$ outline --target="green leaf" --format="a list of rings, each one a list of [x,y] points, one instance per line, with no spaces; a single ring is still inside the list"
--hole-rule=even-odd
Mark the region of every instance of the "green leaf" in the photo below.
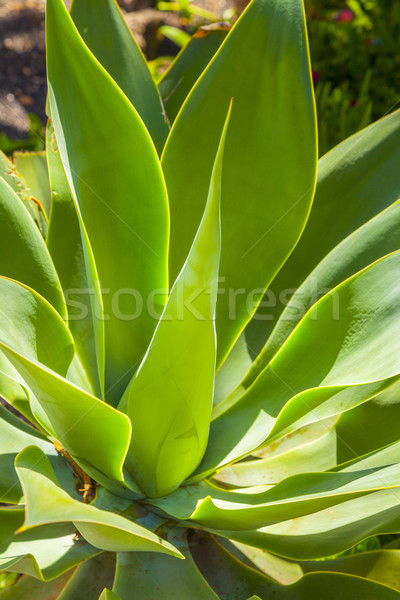
[[[30,408],[28,387],[20,376],[18,372],[1,351],[0,353],[0,395],[12,406],[28,419],[31,423],[35,423],[36,427],[38,425],[34,418]]]
[[[59,597],[64,587],[72,575],[71,571],[49,583],[41,581],[27,576],[23,576],[13,585],[3,590],[0,590],[0,600],[25,600],[29,597],[29,600],[53,600]]]
[[[261,598],[279,598],[279,586],[260,572],[250,568],[230,554],[223,546],[207,533],[197,532],[190,538],[189,546],[197,567],[221,600],[242,600],[255,593],[259,594]]]
[[[127,417],[46,368],[25,358],[11,349],[3,347],[7,356],[18,369],[35,394],[35,398],[30,401],[35,416],[48,433],[57,439],[83,470],[107,487],[123,484],[122,467],[130,441],[130,423]]]
[[[0,487],[0,501],[15,504],[19,503],[22,496],[22,492],[14,466],[14,462],[16,454],[28,445],[36,444],[46,451],[48,451],[54,446],[40,436],[37,431],[25,424],[0,405],[0,470],[1,474]]]
[[[78,567],[73,575],[64,589],[62,594],[58,600],[97,600],[104,587],[111,587],[113,581],[115,569],[115,555],[110,553],[103,553],[85,562]]]
[[[248,545],[255,546],[292,559],[307,560],[324,556],[331,556],[347,550],[369,536],[400,531],[400,521],[398,507],[399,498],[397,490],[383,490],[374,492],[358,498],[346,501],[321,511],[295,519],[291,519],[278,524],[251,531],[218,531],[217,533]]]
[[[191,547],[192,553],[203,574],[218,594],[221,600],[241,600],[253,594],[249,600],[260,598],[272,598],[279,600],[308,600],[312,598],[328,600],[350,600],[361,598],[371,600],[397,600],[399,596],[398,592],[389,587],[357,577],[335,573],[316,573],[308,574],[297,582],[288,586],[279,586],[259,572],[242,563],[224,547],[210,536],[202,534],[199,543],[192,542]]]
[[[24,491],[26,506],[26,516],[23,528],[29,528],[37,525],[72,521],[86,540],[94,546],[100,549],[116,552],[123,551],[142,551],[159,552],[181,557],[179,551],[150,531],[127,519],[111,512],[105,511],[71,498],[64,490],[59,487],[55,474],[46,456],[38,447],[30,446],[20,453],[16,459],[16,469]]]
[[[399,198],[398,176],[396,166],[400,159],[400,109],[347,139],[319,160],[317,188],[313,206],[304,232],[298,244],[270,287],[268,298],[274,298],[274,306],[271,301],[266,303],[266,307],[260,310],[245,332],[252,356],[260,352],[275,324],[279,315],[285,307],[290,297],[309,274],[328,253],[340,242],[358,228],[394,202]],[[259,359],[263,360],[263,351]]]
[[[0,342],[1,347],[7,356],[8,347],[30,360],[35,360],[62,375],[66,374],[74,354],[74,346],[72,338],[64,322],[52,306],[34,290],[10,279],[0,277]]]
[[[4,179],[7,184],[16,192],[19,198],[25,206],[28,212],[40,231],[43,237],[45,237],[46,229],[46,220],[41,209],[44,208],[32,199],[29,193],[29,188],[19,173],[17,173],[15,164],[0,150],[0,177]]]
[[[372,467],[358,463],[354,467],[331,473],[308,473],[291,476],[275,486],[261,486],[254,488],[227,491],[205,482],[196,486],[187,486],[162,499],[150,501],[153,505],[180,520],[188,520],[193,521],[210,530],[247,530],[260,528],[307,515],[356,497],[360,497],[376,490],[397,488],[400,484],[398,464],[379,467]]]
[[[14,534],[14,533],[22,524],[24,520],[24,509],[19,507],[6,507],[0,506],[0,544],[2,545],[8,541]]]
[[[105,321],[106,379],[109,401],[116,404],[131,376],[137,362],[141,360],[153,334],[156,322],[149,307],[155,290],[161,290],[154,309],[163,308],[167,286],[168,210],[166,190],[158,158],[150,137],[136,111],[126,97],[91,53],[80,37],[64,5],[62,0],[48,0],[47,5],[47,64],[51,115],[61,157],[70,187],[82,215],[96,262],[99,279],[102,285]]]
[[[46,242],[59,276],[66,300],[68,311],[69,328],[74,338],[78,352],[94,392],[101,399],[104,395],[104,327],[101,291],[93,255],[84,225],[73,199],[65,174],[52,125],[49,120],[46,137],[46,144],[52,194],[52,206]]]
[[[159,81],[158,85],[168,118],[172,124],[189,93],[196,81],[210,61],[226,37],[230,29],[230,25],[218,23],[207,26],[200,27],[181,51],[172,63],[166,72]]]
[[[399,372],[400,365],[397,358],[400,336],[396,332],[400,322],[398,312],[400,308],[398,278],[400,266],[400,251],[378,261],[347,280],[316,303],[299,324],[280,351],[244,395],[223,413],[224,403],[219,404],[220,415],[212,423],[208,449],[201,468],[203,473],[217,466],[226,464],[253,451],[274,436],[281,436],[310,422],[338,414],[372,397],[393,383]],[[304,368],[299,356],[307,357],[308,369]],[[339,306],[339,314],[334,308]]]
[[[247,460],[227,466],[217,473],[214,478],[217,482],[242,487],[246,487],[277,483],[292,475],[310,472],[320,472],[336,467],[336,453],[337,439],[335,429],[336,416],[331,419],[322,420],[291,433],[277,441],[268,445],[257,453],[258,458],[254,460]]]
[[[274,356],[307,311],[318,299],[346,279],[380,258],[400,248],[400,201],[397,201],[352,233],[329,253],[303,282],[291,298],[263,349],[262,356],[255,362],[245,379],[244,384],[247,388],[260,372],[262,366],[268,363]]]
[[[162,163],[168,189],[171,213],[171,239],[170,266],[172,279],[176,277],[184,262],[202,214],[209,179],[227,104],[232,96],[234,100],[230,129],[227,138],[222,184],[222,243],[220,273],[220,292],[217,305],[218,364],[222,363],[244,326],[248,322],[265,290],[296,244],[306,221],[312,200],[316,175],[316,142],[314,105],[302,1],[298,0],[253,0],[228,35],[214,58],[196,83],[174,123],[163,154]]]
[[[47,218],[50,214],[51,197],[49,177],[46,154],[45,152],[14,152],[14,160],[17,172],[21,175],[24,181],[28,186],[30,191],[30,195],[39,201]]]
[[[229,109],[214,165],[207,202],[202,220],[187,259],[173,287],[145,358],[131,382],[121,404],[127,403],[127,412],[132,424],[132,441],[128,455],[128,467],[142,489],[150,497],[162,496],[177,488],[184,479],[196,468],[203,456],[207,443],[213,396],[216,350],[215,328],[214,324],[221,242],[220,223],[220,203],[221,175],[225,140],[230,114]]]
[[[35,395],[30,398],[33,414],[45,430],[57,439],[84,469],[94,469],[95,479],[102,475],[119,482],[123,481],[122,466],[130,439],[130,423],[127,417],[63,378],[67,370],[74,352],[73,343],[67,328],[61,319],[48,303],[32,290],[5,278],[0,278],[0,311],[7,307],[7,317],[0,320],[0,347]]]
[[[158,90],[153,80],[145,58],[130,31],[115,0],[74,0],[71,7],[71,16],[79,32],[87,46],[129,99],[142,119],[148,130],[159,153],[161,152],[169,132],[169,128]]]
[[[120,596],[119,596],[112,591],[108,590],[109,589],[104,589],[103,592],[100,597],[99,600],[121,600]]]
[[[352,600],[355,598],[361,598],[364,600],[398,600],[400,596],[397,591],[385,585],[381,585],[372,581],[349,575],[336,573],[313,573],[307,575],[289,589],[288,598],[306,600],[310,598],[324,598],[324,600]]]
[[[154,553],[119,553],[117,557],[116,575],[114,585],[114,590],[122,600],[129,600],[135,597],[145,600],[176,600],[178,586],[180,598],[194,598],[204,600],[218,600],[218,596],[214,593],[200,573],[190,553],[186,539],[187,531],[183,528],[170,528],[168,534],[168,540],[176,546],[185,557],[185,561],[180,561],[175,558]]]
[[[400,384],[397,383],[374,398],[341,415],[336,427],[337,437],[337,449],[338,463],[341,463],[383,447],[400,439]]]
[[[64,523],[57,523],[19,531],[10,539],[0,547],[0,569],[12,572],[22,573],[32,577],[46,581],[53,580],[83,561],[101,552],[82,539],[76,540],[76,530],[73,525]]]
[[[53,305],[62,317],[66,317],[66,308],[58,277],[51,259],[41,235],[39,231],[21,200],[6,182],[0,178],[0,237],[2,241],[2,249],[0,261],[0,271],[1,275],[15,279],[33,288]]]
[[[325,571],[329,571],[337,573],[346,573],[381,583],[400,591],[400,550],[381,550],[373,551],[355,554],[350,556],[345,556],[334,559],[321,561],[305,561],[301,562],[301,567],[305,573],[310,572]]]

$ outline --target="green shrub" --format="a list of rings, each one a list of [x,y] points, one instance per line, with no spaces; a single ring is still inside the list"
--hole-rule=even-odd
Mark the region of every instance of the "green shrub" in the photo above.
[[[113,0],[75,0],[70,17],[61,0],[47,0],[48,123],[46,153],[21,155],[15,165],[1,156],[0,203],[1,266],[0,291],[0,391],[14,412],[0,406],[0,563],[2,571],[23,575],[0,591],[0,600],[185,599],[398,599],[400,552],[390,536],[391,549],[376,547],[376,537],[362,545],[364,552],[333,557],[372,536],[400,531],[399,501],[400,255],[399,160],[400,112],[394,113],[341,144],[319,161],[317,174],[316,120],[303,8],[301,0],[254,0],[229,34],[218,28],[194,37],[160,82],[160,94]],[[217,34],[226,38],[211,63]]]
[[[400,37],[400,4],[395,0],[348,0],[334,1],[306,0],[308,26],[318,108],[320,149],[322,155],[333,146],[373,121],[378,119],[399,106],[400,70],[400,59],[398,51],[398,41]]]

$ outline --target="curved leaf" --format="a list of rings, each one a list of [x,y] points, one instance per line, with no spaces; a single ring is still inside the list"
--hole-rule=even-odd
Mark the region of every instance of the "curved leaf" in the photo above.
[[[48,460],[42,451],[34,446],[29,446],[16,457],[16,469],[23,488],[26,504],[26,516],[23,528],[28,528],[46,523],[73,522],[87,541],[98,548],[115,552],[124,551],[142,551],[159,552],[181,557],[179,551],[150,531],[131,521],[121,516],[78,501],[70,497],[64,490],[59,487],[55,474]]]
[[[202,544],[191,543],[191,549],[196,561],[204,575],[222,600],[241,600],[253,594],[249,600],[255,600],[259,598],[275,598],[279,600],[308,600],[312,598],[328,600],[352,600],[356,598],[366,598],[370,600],[396,600],[399,596],[398,592],[390,587],[357,577],[336,573],[314,573],[308,574],[292,585],[280,586],[266,577],[261,573],[242,563],[218,542],[211,537],[202,535],[200,539]]]
[[[174,489],[199,465],[207,443],[212,404],[216,354],[215,327],[214,323],[221,241],[220,226],[220,204],[221,174],[225,139],[230,115],[229,109],[214,165],[205,212],[187,259],[173,287],[147,353],[125,394],[121,403],[127,402],[127,412],[132,424],[132,440],[127,459],[129,468],[142,489],[149,497],[165,495]]]
[[[31,398],[32,411],[39,422],[50,434],[57,439],[83,470],[108,487],[123,484],[122,467],[129,444],[131,428],[129,420],[126,416],[87,393],[43,366],[28,360],[8,347],[3,350],[33,390],[36,398]]]
[[[8,184],[0,177],[0,237],[2,241],[2,250],[0,262],[0,274],[12,278],[33,288],[53,305],[62,317],[66,316],[65,304],[57,274],[40,232],[22,202]]]
[[[173,61],[168,69],[161,78],[158,85],[167,115],[172,124],[196,81],[210,61],[226,37],[231,27],[223,22],[211,25],[199,27],[195,33]]]
[[[25,531],[21,530],[0,547],[0,569],[24,574],[45,581],[53,580],[68,571],[81,562],[101,552],[82,539],[76,539],[76,529],[72,524],[62,523],[57,523],[32,528]]]
[[[147,305],[155,290],[161,290],[156,308],[163,306],[167,287],[168,209],[166,190],[158,158],[150,137],[137,113],[126,97],[84,44],[61,0],[48,0],[47,5],[47,62],[50,110],[60,153],[69,185],[82,215],[94,255],[99,278],[102,286],[105,319],[106,376],[105,386],[108,391],[109,401],[116,405],[138,361],[142,359],[157,322],[152,317]],[[125,260],[113,260],[116,255]]]
[[[228,463],[253,451],[265,443],[268,437],[282,435],[307,423],[338,414],[375,395],[393,383],[400,370],[399,352],[400,334],[396,333],[400,320],[398,313],[400,309],[398,277],[400,266],[400,252],[396,252],[378,261],[347,280],[316,303],[308,312],[276,356],[241,398],[229,408],[229,402],[220,404],[216,407],[222,414],[212,422],[208,448],[200,471],[204,473]],[[319,415],[316,409],[326,403],[329,408]],[[306,357],[309,368],[305,369],[298,356]],[[335,312],[335,306],[339,307],[339,313]]]
[[[161,152],[169,132],[169,128],[160,97],[143,54],[134,39],[127,25],[115,0],[74,0],[72,4],[70,14],[80,34],[88,47],[129,99],[142,119],[148,130],[159,153]]]
[[[47,160],[45,152],[14,152],[14,160],[17,172],[21,175],[25,183],[28,185],[31,196],[38,200],[43,208],[47,219],[50,214],[51,196]]]
[[[104,327],[101,291],[93,255],[81,217],[74,202],[65,174],[52,125],[49,120],[46,135],[46,144],[52,194],[52,205],[46,243],[57,270],[67,303],[69,327],[75,341],[78,354],[86,368],[86,372],[96,395],[102,399],[104,395]]]
[[[104,589],[103,592],[100,597],[99,600],[121,600],[120,596],[119,596],[114,592],[107,589]]]
[[[310,472],[321,472],[335,467],[337,463],[336,457],[337,439],[335,428],[336,417],[331,419],[319,421],[289,434],[278,441],[268,445],[257,453],[258,458],[254,460],[247,460],[227,466],[217,473],[214,478],[217,482],[242,487],[246,487],[277,483],[292,475]]]
[[[270,302],[266,302],[266,308],[260,308],[256,317],[246,330],[246,337],[253,356],[261,352],[260,360],[263,356],[262,349],[279,316],[290,297],[309,274],[335,246],[359,227],[397,200],[399,196],[399,178],[396,166],[400,158],[400,109],[347,139],[321,158],[318,163],[318,176],[316,192],[312,210],[303,234],[295,249],[271,285],[268,298],[274,298],[274,305]]]
[[[24,518],[24,509],[19,507],[6,507],[0,506],[0,544],[2,545],[8,541],[14,534],[17,529],[23,524]]]
[[[247,532],[227,531],[221,530],[216,533],[249,545],[254,546],[294,559],[305,560],[337,554],[352,547],[363,539],[373,535],[391,533],[400,531],[400,521],[398,508],[399,500],[399,492],[395,490],[382,490],[354,499],[346,501],[322,511],[267,527]]]
[[[71,571],[48,583],[26,576],[21,576],[15,584],[0,591],[0,600],[26,600],[27,597],[30,600],[51,600],[58,599],[60,594],[69,580],[73,573]]]
[[[98,600],[99,595],[104,587],[112,586],[115,570],[115,557],[112,553],[103,553],[85,562],[78,567],[71,578],[60,596],[57,600]]]
[[[45,237],[46,229],[46,219],[43,214],[43,208],[40,203],[31,197],[29,193],[29,188],[19,173],[17,173],[15,164],[0,150],[0,177],[17,193],[18,197],[22,202],[41,233],[43,237]]]
[[[301,563],[301,567],[305,573],[309,572],[326,571],[333,571],[337,573],[346,573],[364,578],[384,584],[400,591],[400,550],[387,550],[383,549],[374,551],[359,553],[349,556],[345,556],[334,559],[322,561],[305,561]]]
[[[364,403],[341,415],[336,427],[337,437],[337,447],[338,463],[344,462],[386,446],[400,439],[400,383],[397,383],[366,403]]]
[[[221,211],[222,227],[222,242],[220,272],[220,293],[217,304],[218,365],[222,363],[234,342],[253,313],[264,291],[295,245],[305,224],[313,196],[316,173],[316,148],[315,113],[302,2],[298,0],[253,0],[235,25],[190,93],[174,123],[163,154],[162,163],[169,194],[171,213],[171,240],[170,263],[171,274],[174,279],[183,265],[200,220],[227,103],[233,97],[234,103],[230,128],[227,138],[222,183]]]
[[[28,359],[37,361],[47,366],[61,375],[65,375],[74,355],[74,347],[72,338],[64,322],[52,306],[41,296],[32,289],[5,277],[0,277],[0,345],[7,357],[7,347],[22,354]]]
[[[260,372],[265,364],[270,361],[280,348],[301,319],[321,295],[325,294],[346,279],[380,258],[400,248],[400,201],[397,201],[357,230],[353,232],[326,256],[298,288],[288,303],[262,351],[259,361],[255,362],[243,381],[246,389]]]
[[[142,600],[174,600],[177,596],[177,585],[179,589],[179,595],[183,598],[194,598],[204,600],[218,600],[218,596],[214,593],[198,570],[189,550],[186,539],[187,531],[182,528],[173,528],[169,530],[168,538],[182,553],[185,558],[185,561],[179,561],[174,558],[153,553],[138,554],[128,553],[119,553],[117,558],[116,575],[113,589],[122,600],[130,600],[133,596]]]
[[[45,451],[49,451],[54,447],[35,430],[18,419],[2,406],[0,404],[0,470],[1,474],[0,485],[0,501],[13,504],[18,504],[22,496],[22,491],[14,466],[14,461],[17,453],[28,445],[36,444]]]
[[[400,471],[398,463],[380,467],[368,467],[358,463],[355,467],[329,473],[309,473],[291,476],[273,487],[269,486],[227,491],[205,482],[196,486],[188,486],[162,499],[151,500],[151,504],[163,510],[177,519],[194,521],[211,530],[246,530],[255,529],[307,515],[356,497],[360,497],[376,490],[396,488],[400,486]]]

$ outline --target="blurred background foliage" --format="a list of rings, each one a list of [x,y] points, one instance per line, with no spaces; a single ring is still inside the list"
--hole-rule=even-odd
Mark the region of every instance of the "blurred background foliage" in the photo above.
[[[399,0],[306,0],[306,9],[319,124],[320,154],[324,153],[343,139],[398,107],[400,103],[400,4]]]

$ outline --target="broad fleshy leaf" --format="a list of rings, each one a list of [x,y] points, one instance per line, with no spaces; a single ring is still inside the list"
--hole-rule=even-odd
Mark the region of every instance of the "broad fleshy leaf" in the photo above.
[[[29,192],[42,206],[47,219],[50,215],[51,197],[49,177],[46,152],[14,152],[14,160],[17,171],[29,188]]]
[[[62,317],[66,317],[66,308],[59,280],[50,256],[46,248],[45,243],[37,227],[20,199],[6,182],[0,177],[0,237],[2,241],[2,250],[0,260],[0,275],[12,278],[33,288],[53,305]]]
[[[47,0],[47,61],[50,111],[60,153],[69,185],[82,215],[96,262],[97,271],[102,287],[105,321],[106,372],[105,385],[109,401],[116,404],[131,376],[137,362],[141,360],[155,328],[156,322],[148,309],[149,298],[154,290],[161,290],[154,308],[163,307],[167,287],[168,208],[166,190],[156,151],[149,135],[133,106],[85,45],[61,0]]]
[[[238,21],[190,93],[173,125],[161,160],[168,188],[171,213],[171,237],[170,266],[172,278],[176,277],[184,262],[202,214],[209,179],[227,104],[232,96],[234,100],[230,129],[227,139],[222,182],[221,212],[222,218],[222,241],[219,296],[217,306],[218,364],[221,364],[243,328],[251,317],[264,291],[294,247],[306,222],[313,196],[316,174],[316,147],[315,114],[302,0],[253,0]]]
[[[116,575],[113,589],[122,600],[130,600],[133,596],[145,600],[152,600],[156,598],[160,600],[174,600],[177,596],[177,589],[179,589],[179,595],[183,598],[193,597],[200,600],[218,600],[218,596],[212,590],[200,573],[190,553],[186,539],[187,531],[183,528],[171,528],[168,533],[168,540],[181,551],[186,560],[180,561],[175,558],[152,553],[139,554],[135,553],[119,553],[117,558]]]
[[[330,506],[335,506],[346,500],[383,489],[393,489],[400,485],[400,469],[398,464],[380,467],[358,464],[351,468],[329,473],[305,473],[289,477],[275,486],[263,486],[228,491],[205,482],[200,484],[179,489],[174,494],[158,500],[151,500],[152,504],[179,520],[191,520],[208,529],[250,530],[293,519],[322,510]]]
[[[396,383],[388,389],[370,400],[341,415],[336,427],[337,437],[337,446],[338,464],[350,460],[357,456],[361,456],[400,440],[400,384]]]
[[[115,555],[105,552],[83,563],[77,568],[60,596],[57,600],[98,600],[100,594],[104,587],[111,587],[113,581],[115,570]]]
[[[50,582],[45,582],[26,576],[21,576],[15,584],[0,591],[0,600],[25,600],[29,597],[29,600],[53,600],[58,599],[63,590],[73,573],[71,571]]]
[[[145,357],[123,397],[122,404],[127,403],[127,412],[132,424],[132,440],[128,456],[128,468],[146,494],[151,497],[161,496],[174,490],[199,464],[206,448],[212,405],[216,356],[215,315],[221,242],[220,223],[220,207],[221,175],[225,141],[230,115],[229,108],[214,166],[204,215],[184,266],[173,286],[165,308]]]
[[[338,554],[348,549],[369,536],[396,532],[400,531],[400,521],[398,508],[399,498],[399,490],[393,489],[373,492],[362,497],[346,501],[322,511],[257,530],[242,532],[220,530],[219,534],[246,544],[264,549],[294,559],[305,560]]]
[[[400,372],[399,349],[400,336],[395,333],[400,323],[399,285],[400,253],[396,252],[373,264],[344,282],[316,303],[299,324],[276,356],[242,397],[230,406],[221,402],[216,408],[221,413],[212,423],[208,449],[201,467],[203,473],[219,465],[224,465],[253,451],[266,442],[267,438],[284,434],[312,422],[338,414],[372,397],[393,383]],[[299,356],[306,357],[309,367],[305,370]],[[324,410],[316,412],[321,405]]]
[[[294,293],[264,347],[259,360],[265,365],[271,360],[305,314],[318,299],[346,279],[380,258],[400,248],[400,201],[397,201],[351,234],[329,253],[310,274]],[[257,360],[245,378],[244,385],[248,387],[260,371],[260,364]]]
[[[279,600],[307,600],[311,598],[329,600],[363,598],[370,600],[397,600],[398,592],[390,587],[357,577],[335,573],[316,573],[308,574],[297,582],[288,586],[279,586],[260,572],[248,566],[239,560],[218,542],[210,536],[201,535],[199,544],[195,536],[190,547],[198,566],[221,600],[241,600],[245,598],[256,600],[267,598],[275,598]]]
[[[159,93],[152,77],[146,61],[127,25],[115,0],[74,0],[72,4],[70,14],[80,34],[88,47],[95,56],[130,100],[146,126],[159,153],[161,152],[169,132],[169,128]]]
[[[26,513],[24,528],[30,528],[36,525],[65,522],[73,522],[85,539],[96,548],[115,552],[124,551],[141,551],[160,552],[180,557],[180,553],[173,546],[145,528],[121,516],[111,512],[105,511],[71,498],[58,484],[55,474],[46,456],[38,447],[30,446],[20,453],[16,459],[16,468],[24,493],[26,505]]]
[[[257,458],[236,463],[222,469],[214,477],[216,481],[235,486],[246,487],[270,484],[275,484],[292,475],[310,472],[321,472],[335,467],[337,463],[336,451],[337,447],[337,437],[335,429],[337,418],[333,418],[319,421],[296,431],[267,446],[255,454]]]
[[[15,164],[0,150],[0,176],[9,185],[22,201],[31,217],[40,231],[43,238],[45,238],[47,225],[46,218],[43,214],[44,209],[39,202],[31,197],[28,186],[21,176],[16,170]]]
[[[180,52],[160,80],[158,85],[168,118],[173,123],[187,96],[201,74],[211,60],[231,29],[229,25],[224,23],[218,23],[211,25],[200,27]]]
[[[82,539],[76,540],[76,529],[72,524],[64,523],[57,523],[49,525],[44,525],[24,530],[17,531],[15,535],[0,547],[0,569],[24,574],[45,581],[50,581],[60,576],[81,562],[99,553],[99,549],[95,548]]]
[[[362,225],[399,199],[399,180],[396,166],[400,159],[400,110],[397,110],[341,143],[319,160],[317,186],[313,206],[304,232],[295,249],[270,286],[267,301],[246,330],[246,336],[253,359],[261,351],[280,314],[285,307],[291,296],[308,275],[335,246]],[[263,352],[261,352],[259,368],[263,368]]]
[[[52,193],[52,206],[46,241],[49,252],[56,267],[65,296],[68,312],[68,324],[76,345],[77,350],[95,394],[102,399],[104,395],[104,324],[101,292],[94,259],[85,228],[72,196],[63,167],[54,132],[49,120],[46,135],[47,158],[49,166],[50,182]]]

